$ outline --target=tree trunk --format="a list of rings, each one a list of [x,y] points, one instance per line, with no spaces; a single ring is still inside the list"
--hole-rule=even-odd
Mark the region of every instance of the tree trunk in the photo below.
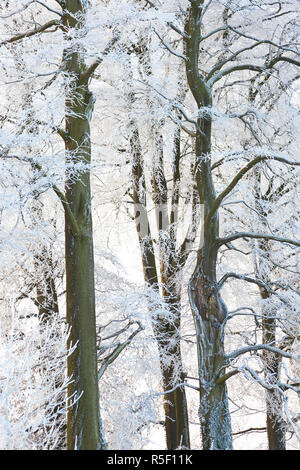
[[[195,324],[198,354],[198,364],[200,388],[200,406],[199,411],[203,446],[203,450],[227,450],[232,449],[232,436],[226,384],[224,378],[226,362],[224,356],[224,334],[225,320],[227,309],[216,287],[216,264],[218,251],[217,240],[219,232],[218,210],[210,216],[210,212],[216,199],[215,190],[211,170],[211,118],[208,112],[204,117],[198,118],[197,123],[195,148],[197,167],[196,179],[200,202],[204,207],[204,218],[203,239],[199,248],[196,266],[189,284],[189,296]],[[190,90],[198,107],[211,108],[212,104],[211,90],[199,73],[199,60],[201,33],[200,26],[204,0],[194,0],[189,8],[185,31],[187,35],[185,42],[185,52],[188,59],[186,63],[186,75]]]
[[[274,389],[270,389],[266,390],[266,419],[268,442],[269,450],[286,450],[286,424],[283,418],[282,413],[283,402],[281,394],[276,387],[280,378],[279,375],[280,365],[283,358],[279,355],[268,351],[264,351],[263,355],[265,363],[264,368],[265,381],[270,385],[274,385]],[[276,344],[276,320],[272,318],[267,318],[263,317],[262,324],[262,336],[263,344]],[[266,291],[261,289],[261,296],[264,300],[269,297],[269,293]]]
[[[266,424],[269,450],[286,450],[286,424],[283,417],[283,399],[281,394],[276,387],[280,379],[279,374],[282,357],[269,351],[263,351],[264,367],[264,374],[265,380],[270,386],[275,388],[266,389]],[[264,207],[263,198],[270,203],[276,195],[276,191],[264,194],[263,196],[262,191],[261,173],[259,169],[255,169],[255,200],[256,208],[261,215],[261,223],[267,228],[265,221],[268,215]],[[262,340],[263,344],[267,344],[276,345],[276,319],[273,318],[266,309],[262,308],[263,317],[262,318]],[[256,273],[257,277],[263,280],[266,285],[271,281],[266,274],[263,265],[264,261],[259,252],[257,261],[255,264]],[[267,257],[270,250],[270,242],[262,240],[257,243],[259,248]],[[271,294],[267,289],[260,287],[259,291],[262,300],[269,299]]]
[[[72,82],[67,91],[66,106],[66,152],[67,164],[83,163],[83,169],[74,177],[67,175],[66,184],[66,195],[67,207],[65,221],[66,279],[67,301],[67,321],[71,328],[71,333],[69,339],[69,346],[76,346],[76,350],[68,357],[68,375],[73,379],[68,389],[68,412],[67,427],[68,449],[89,450],[103,449],[105,445],[101,430],[98,389],[96,340],[93,239],[91,205],[90,174],[89,166],[91,158],[90,123],[93,103],[93,94],[89,91],[87,83],[80,82],[80,77],[85,68],[84,61],[79,48],[76,52],[71,48],[64,51],[64,57],[66,70],[73,78]],[[67,0],[65,8],[72,16],[65,15],[65,29],[66,37],[70,31],[76,34],[84,25],[87,2],[78,0]]]
[[[164,297],[174,315],[174,323],[167,322],[162,318],[154,325],[154,331],[158,346],[163,380],[163,389],[165,393],[180,383],[184,382],[184,377],[181,352],[180,343],[180,301]],[[173,391],[165,394],[164,399],[164,404],[166,424],[166,437],[168,449],[185,448],[190,448],[188,414],[186,396],[184,387],[178,387]],[[166,363],[166,357],[170,358],[168,366]]]
[[[204,273],[201,268],[197,267],[190,282],[189,289],[190,302],[193,313],[196,331],[198,358],[198,365],[200,392],[200,405],[199,412],[201,427],[202,441],[204,450],[228,450],[232,449],[232,444],[231,423],[228,402],[226,382],[223,379],[225,372],[224,333],[224,323],[226,312],[226,307],[219,295],[211,287],[212,284]]]
[[[175,386],[174,378],[175,364],[177,370],[181,371],[180,382],[184,381],[182,369],[183,368],[180,347],[180,337],[178,332],[180,327],[180,300],[166,294],[163,296],[165,301],[169,304],[177,319],[174,325],[166,322],[164,318],[157,318],[153,323],[154,334],[157,342],[160,360],[164,398],[165,424],[167,449],[186,448],[190,448],[187,402],[184,387],[180,387],[170,393],[169,390]],[[132,133],[130,141],[133,160],[132,168],[133,180],[133,192],[132,196],[134,201],[136,226],[140,248],[145,282],[149,284],[155,290],[159,292],[159,285],[156,261],[154,251],[153,241],[151,237],[150,228],[146,206],[145,196],[146,188],[143,164],[142,159],[142,153],[137,126],[131,121]],[[170,365],[166,365],[165,361],[166,355],[172,358]],[[168,286],[165,286],[165,293],[169,292]],[[174,344],[171,348],[169,344]]]
[[[266,419],[269,450],[286,450],[286,424],[282,416],[282,397],[279,391],[275,388],[272,390],[266,390],[266,401],[267,415]],[[279,378],[279,368],[281,361],[281,356],[271,353],[264,353],[266,365],[265,366],[265,380],[270,384],[277,385]],[[267,344],[272,343],[276,337],[275,333],[276,327],[273,320],[263,319],[263,343]]]

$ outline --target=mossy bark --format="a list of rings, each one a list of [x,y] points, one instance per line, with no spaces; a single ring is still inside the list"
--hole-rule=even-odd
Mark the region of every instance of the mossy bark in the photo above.
[[[93,238],[90,179],[91,144],[90,135],[90,122],[93,106],[93,96],[88,87],[87,81],[81,81],[82,74],[86,70],[82,50],[71,48],[64,51],[64,60],[66,72],[73,78],[66,92],[66,118],[65,141],[67,165],[81,165],[81,169],[74,176],[69,172],[66,179],[66,202],[70,210],[66,211],[65,222],[66,278],[67,321],[71,329],[69,340],[69,346],[77,346],[68,359],[68,375],[73,379],[68,389],[68,406],[67,431],[68,449],[89,450],[103,449],[105,445],[101,430],[97,367],[95,303]],[[78,0],[66,0],[65,5],[65,15],[64,24],[66,40],[69,36],[80,35],[80,29],[85,27],[86,2]]]
[[[226,315],[226,307],[217,289],[216,276],[216,266],[218,251],[217,240],[219,236],[219,229],[218,210],[209,218],[216,199],[214,184],[211,169],[211,116],[207,112],[206,115],[198,118],[197,122],[195,147],[197,164],[196,181],[200,202],[204,207],[204,218],[203,239],[199,248],[196,266],[189,284],[189,297],[195,325],[197,342],[200,397],[200,403],[199,414],[203,446],[203,450],[227,450],[232,449],[232,436],[226,382],[221,378],[225,375],[224,331]],[[195,100],[198,109],[204,107],[208,109],[212,107],[212,97],[211,90],[204,78],[200,76],[199,70],[201,33],[201,19],[204,0],[193,0],[189,9],[185,29],[186,34],[185,45],[185,52],[188,59],[186,63],[186,75],[190,90]]]

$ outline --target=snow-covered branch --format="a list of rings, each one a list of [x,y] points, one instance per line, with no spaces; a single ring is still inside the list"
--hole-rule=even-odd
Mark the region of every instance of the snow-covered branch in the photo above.
[[[240,170],[228,185],[217,197],[214,202],[206,218],[205,223],[208,224],[211,219],[214,215],[220,206],[225,197],[231,193],[242,178],[254,167],[261,162],[266,161],[270,161],[274,160],[291,166],[299,166],[300,162],[294,161],[289,160],[284,157],[274,155],[274,156],[262,155],[254,158],[243,168]]]
[[[60,20],[51,20],[49,21],[43,25],[35,28],[34,30],[30,30],[23,33],[20,33],[8,39],[1,42],[0,46],[3,45],[13,43],[21,40],[25,38],[33,36],[44,32],[48,32],[49,28],[53,27],[57,28],[62,26],[62,24]]]
[[[243,232],[240,232],[233,234],[225,236],[226,237],[221,237],[216,240],[216,245],[220,246],[241,238],[248,239],[246,238],[255,239],[270,240],[277,241],[281,243],[285,243],[291,245],[299,247],[300,245],[300,241],[287,238],[274,235],[261,233]]]

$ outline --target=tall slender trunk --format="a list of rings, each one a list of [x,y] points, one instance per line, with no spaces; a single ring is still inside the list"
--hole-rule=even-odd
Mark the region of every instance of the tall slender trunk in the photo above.
[[[68,164],[83,163],[83,168],[75,178],[67,175],[66,184],[66,199],[68,208],[65,212],[66,285],[67,295],[67,321],[71,328],[71,333],[69,339],[69,346],[76,346],[76,350],[68,357],[68,375],[73,378],[68,390],[68,412],[67,427],[68,449],[89,450],[103,449],[105,445],[101,430],[97,370],[96,329],[95,310],[94,271],[93,239],[91,205],[90,172],[89,166],[91,158],[90,122],[93,107],[93,96],[88,87],[88,83],[80,81],[81,75],[85,68],[83,54],[79,47],[75,50],[71,48],[64,51],[65,70],[72,76],[72,82],[67,91],[66,104],[66,156]],[[86,2],[82,0],[66,0],[64,21],[66,37],[81,33],[78,31],[85,26]]]
[[[265,380],[272,388],[265,390],[266,398],[266,419],[268,443],[269,450],[286,450],[286,424],[283,417],[283,402],[282,395],[276,387],[280,379],[279,375],[282,356],[269,351],[263,351],[264,367],[264,372]],[[263,310],[262,327],[262,340],[263,344],[267,344],[276,345],[276,319],[272,318],[268,312]],[[270,298],[270,293],[265,289],[261,287],[260,290],[260,295],[263,300]],[[268,251],[268,242],[260,242],[259,245],[262,250],[266,252]],[[267,284],[267,280],[263,277]]]
[[[181,316],[180,299],[172,295],[166,285],[166,290],[168,290],[168,295],[163,297],[174,317],[174,323],[167,322],[162,319],[155,325],[154,329],[157,340],[161,361],[161,369],[163,378],[164,392],[174,387],[179,383],[184,381],[184,377],[180,343],[180,322]],[[164,403],[166,419],[166,427],[167,445],[168,449],[175,449],[179,447],[190,448],[188,413],[186,395],[184,387],[178,387],[173,391],[166,394],[164,398]],[[164,359],[167,355],[170,359],[169,363],[167,366]]]
[[[269,450],[286,450],[286,424],[283,418],[282,413],[283,402],[281,394],[276,387],[279,380],[279,371],[282,357],[273,353],[265,351],[264,354],[265,368],[264,372],[266,382],[272,386],[273,384],[275,388],[266,390],[266,418],[268,442]],[[263,318],[262,323],[263,344],[275,344],[276,340],[276,320],[269,318]]]
[[[193,314],[196,332],[198,359],[198,366],[200,393],[200,404],[199,413],[203,446],[203,450],[232,450],[232,435],[226,383],[224,377],[226,364],[224,346],[224,337],[225,319],[227,310],[223,301],[215,287],[216,283],[216,251],[211,245],[211,241],[215,239],[215,233],[205,233],[204,245],[200,251],[196,268],[189,284],[189,294],[191,307]]]
[[[265,389],[266,409],[266,424],[269,450],[286,450],[286,424],[283,417],[283,399],[281,394],[276,387],[280,379],[279,374],[282,356],[269,351],[263,351],[264,367],[264,373],[265,381],[273,388]],[[270,186],[266,193],[262,195],[262,190],[261,173],[258,167],[254,171],[255,206],[257,210],[261,215],[261,222],[266,230],[268,229],[266,222],[267,214],[265,207],[264,202],[276,202],[276,195],[280,197],[276,190]],[[275,346],[277,337],[276,332],[276,319],[272,318],[273,314],[263,307],[262,310],[262,340],[263,344],[270,344]],[[261,255],[263,252],[267,259],[270,248],[270,242],[263,240],[258,242],[259,253],[255,264],[255,268],[257,277],[263,280],[266,285],[270,282],[270,278],[266,273],[263,265],[264,261]],[[260,296],[263,301],[269,299],[271,295],[269,291],[263,287],[259,287]],[[249,102],[253,101],[254,92],[250,96]]]
[[[184,387],[180,387],[169,393],[169,390],[177,385],[174,380],[175,364],[177,370],[181,371],[180,383],[184,380],[183,375],[183,370],[180,346],[180,338],[178,333],[180,326],[180,299],[172,295],[169,295],[168,285],[165,285],[163,298],[168,303],[177,320],[172,324],[163,318],[157,318],[153,323],[154,334],[157,342],[162,376],[162,382],[164,394],[165,427],[166,433],[166,443],[168,449],[175,449],[179,447],[190,448],[187,402]],[[139,133],[135,123],[131,121],[132,133],[130,141],[133,160],[132,170],[133,176],[133,193],[132,195],[135,206],[135,214],[136,226],[139,242],[145,282],[149,284],[155,290],[159,293],[159,283],[157,267],[145,201],[146,186],[142,158],[142,151],[139,138]],[[141,221],[148,226],[146,237],[141,230]],[[171,359],[170,364],[167,366],[165,359],[167,354]],[[173,344],[172,348],[169,344]]]
[[[219,235],[219,223],[217,210],[209,219],[209,214],[216,198],[214,185],[211,170],[211,118],[208,114],[198,119],[197,123],[195,148],[196,152],[197,166],[196,180],[200,201],[204,206],[204,227],[202,244],[199,248],[196,266],[189,284],[189,296],[194,319],[197,339],[199,380],[200,390],[200,405],[199,412],[203,445],[204,450],[232,449],[232,436],[226,384],[224,376],[225,372],[224,334],[226,307],[216,287],[216,265],[218,250],[216,242]],[[190,90],[199,110],[202,106],[209,109],[212,105],[211,89],[199,73],[199,60],[201,33],[201,19],[204,0],[194,0],[189,9],[185,30],[187,36],[185,42],[185,52],[188,59],[186,63],[186,75]]]

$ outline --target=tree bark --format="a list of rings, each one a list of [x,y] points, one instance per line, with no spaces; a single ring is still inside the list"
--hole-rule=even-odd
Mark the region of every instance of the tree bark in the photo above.
[[[184,381],[179,332],[180,326],[180,300],[177,295],[170,295],[171,286],[169,282],[169,276],[164,277],[163,299],[168,304],[177,320],[172,324],[163,318],[157,318],[153,323],[154,333],[157,343],[160,360],[160,367],[162,375],[162,383],[164,395],[165,427],[167,449],[190,448],[187,402],[184,387],[180,387],[171,392],[168,391],[177,385],[174,376],[175,368],[181,372],[180,382]],[[131,151],[133,159],[132,169],[133,183],[133,196],[136,226],[139,242],[145,282],[159,293],[159,283],[157,266],[145,201],[146,187],[139,134],[136,123],[131,122],[132,134],[130,139]],[[141,221],[147,224],[147,236],[141,232]],[[166,365],[165,356],[171,357],[170,365]],[[160,263],[161,272],[165,272],[164,262]],[[160,256],[162,261],[163,252]],[[172,349],[169,344],[173,344]]]
[[[275,388],[266,390],[266,417],[267,431],[269,450],[286,450],[286,424],[282,415],[282,409],[283,403],[282,396],[278,390]],[[265,351],[263,355],[265,362],[265,379],[268,384],[276,386],[279,380],[279,370],[282,359],[282,357],[275,353]],[[271,318],[263,318],[262,324],[263,342],[265,344],[275,344],[276,338],[276,321]]]
[[[266,424],[269,450],[286,450],[286,424],[283,418],[282,407],[283,409],[283,402],[282,395],[276,387],[280,379],[279,374],[282,356],[269,351],[263,351],[264,365],[264,372],[265,380],[269,385],[275,387],[266,390]],[[262,327],[262,340],[263,344],[267,344],[276,345],[276,319],[272,318],[268,313],[263,310]],[[265,289],[261,287],[259,289],[261,298],[265,300],[270,297],[270,293]],[[260,249],[267,253],[270,244],[266,241],[261,241],[259,244]],[[262,276],[265,283],[267,284],[268,280],[263,276]],[[259,263],[257,267],[258,273],[259,276]]]
[[[68,449],[89,450],[104,449],[105,445],[101,430],[97,370],[96,330],[95,309],[94,270],[93,239],[91,205],[90,172],[89,166],[91,157],[90,122],[92,112],[93,96],[88,87],[87,81],[81,82],[81,75],[85,70],[83,55],[79,48],[76,52],[72,48],[64,50],[65,71],[72,76],[72,82],[67,90],[66,105],[66,134],[65,143],[67,164],[83,163],[83,169],[74,177],[67,175],[66,184],[66,200],[69,211],[65,211],[66,288],[67,294],[67,321],[71,328],[71,333],[69,339],[69,346],[77,346],[68,359],[68,375],[73,379],[68,389],[68,410],[67,429]],[[79,34],[80,28],[84,27],[87,2],[80,0],[66,0],[65,5],[65,15],[64,23],[66,38],[69,32]]]
[[[283,417],[283,399],[281,393],[276,389],[276,385],[280,379],[279,374],[282,357],[275,353],[268,351],[263,351],[264,365],[264,376],[267,383],[275,388],[265,390],[266,398],[266,424],[269,450],[286,450],[286,424]],[[265,208],[265,202],[271,203],[277,202],[280,198],[281,192],[277,193],[276,189],[270,186],[266,193],[262,194],[261,172],[257,167],[254,172],[255,178],[255,203],[257,211],[261,214],[261,221],[265,228],[268,229],[265,222],[268,214]],[[264,344],[276,345],[276,320],[262,307],[263,318],[262,319],[262,340]],[[263,264],[264,260],[259,253],[257,262],[255,267],[257,276],[267,285],[270,280],[264,273]],[[266,240],[260,240],[258,244],[259,249],[265,254],[267,259],[270,249],[270,242]],[[261,299],[266,300],[272,295],[264,287],[259,287]],[[250,87],[249,100],[252,105],[255,98],[255,92]]]
[[[168,298],[164,297],[164,299],[169,306],[170,310],[174,315],[174,323],[167,322],[163,319],[158,320],[154,327],[154,331],[157,341],[161,365],[161,370],[163,378],[163,389],[166,393],[164,397],[164,402],[166,425],[166,433],[167,449],[190,448],[190,442],[188,416],[187,401],[184,387],[179,387],[171,392],[167,391],[176,386],[178,382],[184,382],[184,377],[179,334],[181,313],[180,308],[180,301],[172,299],[169,293]],[[165,359],[167,355],[170,359],[169,365],[165,365]],[[174,375],[177,374],[177,379]]]
[[[200,406],[199,411],[203,446],[203,450],[227,450],[232,449],[232,436],[226,382],[222,378],[225,372],[224,334],[226,307],[216,287],[216,265],[218,250],[216,242],[219,235],[218,211],[208,218],[216,198],[213,180],[211,172],[211,117],[207,115],[197,119],[195,151],[197,166],[196,180],[200,201],[204,206],[204,232],[202,244],[199,248],[196,266],[189,284],[189,296],[194,319],[197,339],[200,398]],[[185,41],[186,63],[186,74],[190,90],[199,110],[202,106],[209,109],[212,105],[211,90],[206,82],[199,74],[199,54],[201,34],[201,19],[203,4],[203,0],[194,0],[189,10],[185,30],[187,36]]]

